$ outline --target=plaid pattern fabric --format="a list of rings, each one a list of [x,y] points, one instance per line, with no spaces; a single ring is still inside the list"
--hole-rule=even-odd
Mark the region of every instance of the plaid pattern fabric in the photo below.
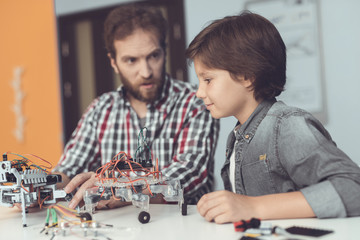
[[[213,183],[214,155],[218,137],[219,127],[219,121],[212,118],[200,99],[195,97],[196,89],[187,83],[166,77],[165,85],[160,100],[148,105],[148,109],[145,120],[146,138],[153,155],[153,161],[158,158],[160,171],[167,177],[179,179],[185,192],[185,196],[189,203],[196,203],[202,195],[212,190]],[[71,178],[78,173],[89,171],[94,171],[114,157],[118,152],[123,151],[134,157],[138,144],[138,136],[141,129],[139,118],[124,96],[124,89],[120,88],[116,91],[106,93],[94,100],[80,120],[70,140],[66,145],[62,156],[54,171],[62,172]]]

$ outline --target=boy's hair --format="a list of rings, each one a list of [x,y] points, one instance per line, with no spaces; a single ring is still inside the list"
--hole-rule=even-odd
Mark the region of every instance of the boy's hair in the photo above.
[[[186,57],[192,60],[196,58],[201,61],[204,65],[210,68],[220,69],[228,71],[235,81],[239,75],[244,75],[246,79],[252,80],[252,88],[256,100],[276,98],[284,89],[286,81],[286,47],[279,33],[273,24],[262,16],[246,11],[236,16],[229,16],[222,19],[215,20],[198,34],[190,44],[186,52]]]
[[[142,4],[138,4],[127,4],[119,7],[111,11],[107,17],[104,24],[104,35],[105,45],[107,50],[110,54],[112,58],[115,58],[116,52],[114,45],[114,40],[121,40],[127,37],[133,33],[137,29],[141,29],[155,33],[159,39],[160,45],[165,51],[166,46],[167,24],[166,20],[163,16],[161,11],[154,7],[149,6]]]

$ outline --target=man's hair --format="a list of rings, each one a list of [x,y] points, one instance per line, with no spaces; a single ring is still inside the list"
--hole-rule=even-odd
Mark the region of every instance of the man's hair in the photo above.
[[[159,39],[161,47],[165,50],[166,46],[167,24],[166,20],[163,16],[160,10],[154,7],[149,6],[142,4],[138,4],[128,4],[118,7],[110,12],[105,21],[104,28],[104,33],[105,45],[107,50],[110,54],[112,58],[115,58],[116,52],[114,45],[114,40],[121,40],[127,37],[133,33],[137,29],[141,29],[155,33]]]
[[[190,44],[186,51],[186,55],[191,61],[196,58],[209,68],[219,69],[228,71],[235,81],[239,75],[244,75],[246,79],[251,79],[255,100],[276,98],[284,89],[286,81],[286,47],[279,33],[273,24],[262,16],[246,11],[239,15],[226,17],[222,19],[215,20],[198,34]]]

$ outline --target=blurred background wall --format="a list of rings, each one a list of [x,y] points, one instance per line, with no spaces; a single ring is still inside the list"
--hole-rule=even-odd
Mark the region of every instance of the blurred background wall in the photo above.
[[[0,150],[1,154],[8,151],[23,154],[34,154],[54,163],[58,162],[62,149],[62,127],[58,65],[56,23],[54,2],[50,0],[36,0],[32,1],[24,0],[1,0],[0,5],[0,106]]]
[[[60,156],[63,147],[62,136],[62,127],[58,64],[56,25],[56,16],[99,8],[129,1],[109,0],[74,0],[34,0],[30,1],[22,0],[2,0],[0,4],[0,27],[1,31],[0,46],[0,85],[2,92],[0,96],[1,121],[0,128],[0,148],[2,152],[11,151],[36,154],[56,163]],[[360,21],[360,1],[354,0],[319,0],[320,46],[322,50],[323,64],[325,117],[324,124],[339,147],[360,165],[359,141],[360,127],[358,123],[360,118],[359,106],[360,100],[360,49],[358,45],[360,41],[360,30],[357,26]],[[246,1],[242,0],[184,0],[186,46],[194,38],[196,34],[212,20],[226,16],[236,14],[242,10]],[[224,159],[226,137],[236,123],[235,118],[231,117],[221,120],[221,132],[216,155],[216,189],[222,188],[219,172]],[[188,70],[188,80],[196,85],[198,81],[192,66]],[[14,103],[21,111],[14,111]],[[23,99],[19,93],[24,93]]]

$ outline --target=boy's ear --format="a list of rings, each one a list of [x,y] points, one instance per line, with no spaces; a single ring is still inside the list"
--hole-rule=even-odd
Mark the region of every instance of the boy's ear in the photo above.
[[[115,72],[115,73],[119,73],[118,70],[118,68],[116,64],[116,60],[112,57],[110,53],[107,54],[107,55],[110,61],[110,63]]]
[[[255,77],[250,77],[243,75],[238,78],[240,79],[243,86],[247,88],[252,88],[253,84],[254,80],[255,82]]]

